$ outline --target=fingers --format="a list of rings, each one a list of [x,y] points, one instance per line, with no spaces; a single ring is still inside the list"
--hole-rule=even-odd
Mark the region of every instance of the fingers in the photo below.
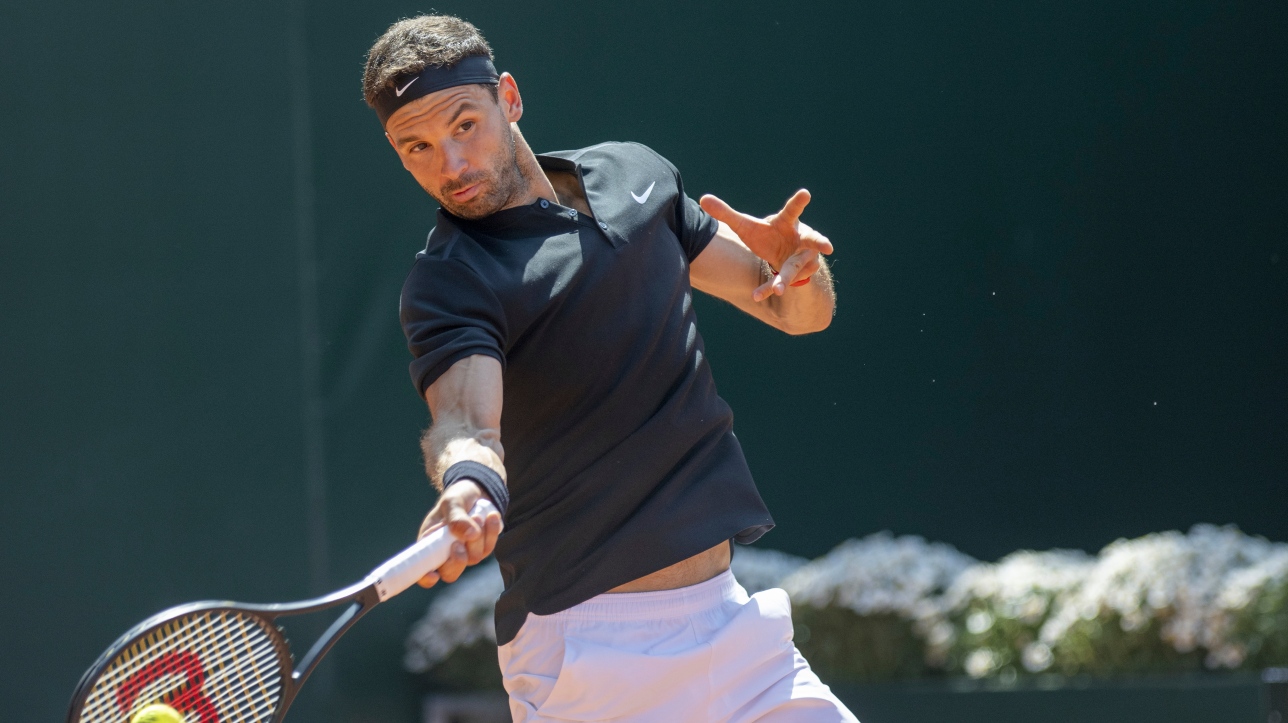
[[[825,255],[830,255],[833,251],[833,246],[828,238],[807,225],[803,223],[799,223],[799,247],[809,249]]]
[[[814,274],[818,272],[820,265],[817,252],[812,251],[802,252],[805,254],[804,259],[794,271],[790,268],[783,271],[782,275],[785,283],[789,286],[805,285]]]
[[[485,557],[493,552],[500,533],[503,527],[501,516],[499,512],[493,511],[488,514],[485,518],[483,528],[484,533],[483,536],[484,542],[482,556]]]
[[[778,215],[779,220],[783,220],[792,223],[796,222],[811,199],[811,195],[807,189],[800,189],[790,197]]]
[[[462,500],[456,499],[449,506],[447,512],[447,526],[454,537],[467,543],[481,538],[483,532],[480,521],[470,516]]]
[[[818,270],[820,264],[818,260],[818,252],[811,249],[803,249],[794,253],[784,262],[782,267],[772,279],[753,290],[753,300],[759,302],[767,298],[771,295],[782,295],[790,284],[802,278],[807,278]]]
[[[745,228],[748,223],[760,220],[735,210],[725,202],[714,195],[706,194],[701,197],[699,203],[703,210],[717,220],[726,223],[735,233],[741,236],[740,229]]]
[[[483,519],[469,518],[478,525],[479,533],[475,538],[465,540],[466,548],[468,555],[468,565],[475,565],[492,553],[502,527],[500,512],[491,511]]]
[[[433,507],[423,520],[418,531],[417,540],[422,539],[434,529],[441,526],[442,502],[441,501]]]
[[[448,560],[435,571],[428,573],[416,582],[423,588],[430,588],[440,581],[450,583],[456,581],[468,566],[475,565],[492,553],[503,526],[500,514],[495,509],[480,519],[470,516],[466,510],[466,504],[472,505],[479,498],[479,494],[455,495],[444,494],[421,525],[419,539],[440,527],[446,526],[455,539],[451,547]]]
[[[751,290],[751,298],[752,302],[762,302],[774,295],[774,290],[783,277],[782,273],[778,273],[769,280]]]
[[[753,301],[758,302],[762,301],[775,293],[774,290],[781,279],[781,274],[775,276],[767,282],[755,288],[752,293]]]
[[[439,567],[436,572],[443,582],[452,583],[456,581],[468,566],[468,554],[465,543],[458,541],[452,543],[448,560]]]
[[[818,263],[818,252],[811,250],[800,250],[788,258],[775,281],[780,285],[775,285],[775,293],[781,295],[789,284],[809,275],[811,264],[817,271]]]
[[[487,555],[485,530],[482,524],[478,524],[478,533],[472,538],[464,541],[467,554],[467,561],[469,565],[474,565],[483,560]]]

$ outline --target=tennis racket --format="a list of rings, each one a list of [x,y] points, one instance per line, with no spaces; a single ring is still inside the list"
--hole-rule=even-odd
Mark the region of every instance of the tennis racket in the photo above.
[[[107,649],[82,677],[71,702],[67,723],[127,723],[139,709],[162,702],[184,715],[184,723],[278,723],[319,661],[345,632],[374,606],[404,591],[425,574],[438,568],[449,558],[453,538],[444,525],[384,563],[358,583],[316,599],[284,604],[245,604],[228,601],[195,602],[168,609],[135,626]],[[349,604],[296,665],[278,618],[324,610]],[[495,508],[489,500],[479,500],[470,513],[479,522]]]

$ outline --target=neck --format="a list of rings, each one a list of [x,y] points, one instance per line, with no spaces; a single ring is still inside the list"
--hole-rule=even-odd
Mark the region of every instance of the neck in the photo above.
[[[553,203],[559,203],[554,187],[541,168],[533,152],[519,130],[517,124],[511,124],[515,147],[515,158],[525,185],[522,192],[516,195],[504,208],[509,208],[527,205],[535,202],[539,199],[545,199]]]

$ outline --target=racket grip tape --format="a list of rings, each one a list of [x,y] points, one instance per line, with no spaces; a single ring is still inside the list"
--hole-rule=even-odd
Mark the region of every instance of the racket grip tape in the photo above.
[[[426,574],[437,569],[450,558],[451,545],[456,540],[445,525],[436,529],[375,569],[366,577],[366,582],[374,586],[381,603],[401,593]],[[469,514],[481,524],[486,515],[496,509],[490,500],[480,498]]]

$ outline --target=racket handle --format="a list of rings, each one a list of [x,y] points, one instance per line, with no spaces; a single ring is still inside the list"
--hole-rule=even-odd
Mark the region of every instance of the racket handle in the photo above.
[[[445,525],[436,529],[375,569],[366,577],[366,583],[374,585],[381,603],[405,590],[426,574],[439,568],[450,556],[451,546],[455,539]],[[485,516],[496,509],[490,500],[480,498],[469,514],[481,523]]]

